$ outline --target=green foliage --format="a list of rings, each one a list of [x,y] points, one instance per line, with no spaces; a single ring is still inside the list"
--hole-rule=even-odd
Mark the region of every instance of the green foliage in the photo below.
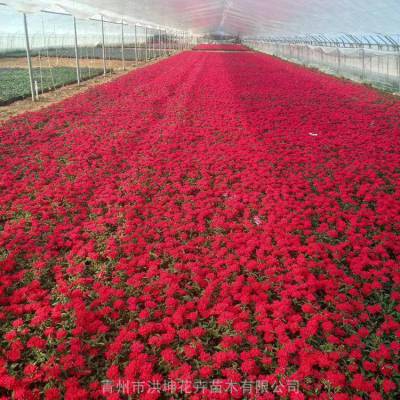
[[[8,104],[16,100],[25,98],[31,96],[28,70],[23,68],[0,68],[0,105]],[[54,88],[61,87],[65,85],[71,84],[76,82],[76,72],[75,68],[67,67],[56,67],[52,68],[33,68],[33,79],[37,81],[39,93],[46,92]],[[101,69],[95,69],[81,68],[81,80],[85,80],[99,75],[104,71]]]

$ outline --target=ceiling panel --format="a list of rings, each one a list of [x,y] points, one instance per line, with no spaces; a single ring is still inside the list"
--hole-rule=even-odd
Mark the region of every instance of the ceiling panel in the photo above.
[[[126,21],[140,21],[162,26],[167,26],[200,34],[220,32],[245,36],[260,36],[274,34],[331,33],[348,32],[356,33],[369,32],[400,33],[400,0],[248,0],[108,0],[82,0],[46,1],[16,0],[4,1],[12,6],[30,11],[38,9],[65,10],[76,13],[80,17],[97,16],[101,14],[110,19],[119,19],[122,15]]]

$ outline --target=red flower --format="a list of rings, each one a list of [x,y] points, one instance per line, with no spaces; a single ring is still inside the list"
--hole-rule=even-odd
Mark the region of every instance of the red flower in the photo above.
[[[62,398],[62,396],[60,392],[57,388],[49,388],[51,389],[47,389],[45,393],[45,400],[58,400]]]
[[[4,397],[85,399],[104,397],[102,384],[108,380],[154,381],[180,380],[267,381],[269,387],[281,377],[290,376],[301,384],[299,394],[284,390],[283,396],[302,399],[313,393],[323,399],[384,399],[395,395],[397,386],[400,325],[393,315],[400,310],[399,229],[400,102],[395,98],[251,51],[240,45],[205,46],[140,69],[41,111],[12,119],[0,127],[0,290],[3,357],[0,361],[0,386]],[[230,393],[214,393],[208,387],[204,394],[191,394],[193,400],[229,398]],[[145,399],[162,398],[166,393],[142,393]],[[276,398],[273,392],[260,394],[260,400]],[[325,380],[336,390],[323,390]],[[246,397],[241,390],[231,397]],[[118,391],[105,397],[120,398]]]
[[[397,387],[395,383],[393,381],[386,379],[385,378],[382,384],[382,387],[385,393],[389,393],[395,391]]]

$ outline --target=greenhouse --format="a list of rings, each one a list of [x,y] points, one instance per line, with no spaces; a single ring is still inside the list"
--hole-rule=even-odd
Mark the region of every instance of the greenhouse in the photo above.
[[[270,0],[127,0],[0,1],[0,399],[221,400],[397,400],[400,396],[400,9],[397,0]]]

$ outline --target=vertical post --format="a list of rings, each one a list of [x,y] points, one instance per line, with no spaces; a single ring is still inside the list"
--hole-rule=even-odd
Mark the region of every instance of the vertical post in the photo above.
[[[362,78],[364,81],[365,77],[365,52],[364,48],[361,49],[362,55]]]
[[[87,45],[86,47],[86,59],[88,71],[88,75],[90,78],[91,74],[91,70],[89,60],[89,50]]]
[[[33,82],[33,78],[32,65],[30,53],[29,37],[28,33],[27,20],[26,15],[27,14],[23,13],[23,18],[25,35],[26,49],[29,76],[30,84],[31,91],[32,101],[35,101],[34,87]]]
[[[122,18],[121,23],[121,52],[122,68],[124,72],[125,70],[125,55],[124,50],[125,52],[124,43],[124,22]]]
[[[400,53],[398,53],[397,58],[397,71],[398,87],[400,93]]]
[[[74,40],[75,54],[76,68],[77,84],[80,85],[80,69],[79,60],[78,45],[77,32],[76,23],[76,19],[74,15],[73,17],[74,35]]]
[[[379,52],[377,56],[378,66],[378,74],[380,74],[380,61]]]
[[[45,93],[44,92],[43,77],[42,65],[41,58],[41,51],[39,50],[38,54],[39,60],[40,78],[40,82],[41,94]],[[38,91],[36,91],[36,97],[38,100]]]
[[[137,67],[138,64],[138,53],[137,48],[138,44],[137,37],[137,26],[136,23],[134,28],[135,42],[135,63]]]
[[[167,48],[168,44],[168,37],[167,30],[162,31],[164,32],[164,39],[163,43],[164,47],[164,55],[167,56],[168,54]]]
[[[164,48],[163,37],[163,33],[160,27],[159,31],[160,37],[160,44],[159,49],[160,47],[160,55],[161,57],[164,53]]]
[[[159,57],[163,56],[162,55],[162,51],[161,38],[161,29],[159,29],[159,47],[158,45],[159,49]]]
[[[169,48],[170,38],[168,30],[166,28],[165,33],[165,52],[168,57],[169,54]]]
[[[156,58],[156,43],[155,32],[153,29],[152,33],[151,38],[152,36],[152,59]]]
[[[152,31],[150,27],[148,32],[149,34],[148,38],[149,44],[149,51],[148,53],[149,57],[149,61],[152,60],[153,56],[153,42]]]
[[[370,55],[369,64],[369,70],[371,76],[372,73],[372,61],[373,63],[372,55]]]
[[[152,59],[156,58],[155,53],[156,53],[155,48],[155,32],[153,29],[152,34]]]
[[[386,55],[387,62],[386,75],[386,81],[390,81],[389,76],[390,60],[390,56],[388,55]]]
[[[148,36],[147,25],[145,28],[145,60],[147,64],[148,61],[148,47],[147,49]]]
[[[37,80],[34,81],[34,85],[36,100],[39,100],[39,92]]]
[[[390,59],[391,61],[391,55],[387,54],[386,56],[387,60],[386,77],[387,76],[386,80],[389,82],[390,82],[390,63],[391,65]]]
[[[103,66],[103,73],[105,77],[106,75],[106,62],[105,45],[104,27],[104,19],[102,15],[101,18],[101,22],[102,40],[102,48]]]
[[[153,43],[152,28],[149,28],[148,31],[148,55],[149,61],[151,61],[153,57]]]

